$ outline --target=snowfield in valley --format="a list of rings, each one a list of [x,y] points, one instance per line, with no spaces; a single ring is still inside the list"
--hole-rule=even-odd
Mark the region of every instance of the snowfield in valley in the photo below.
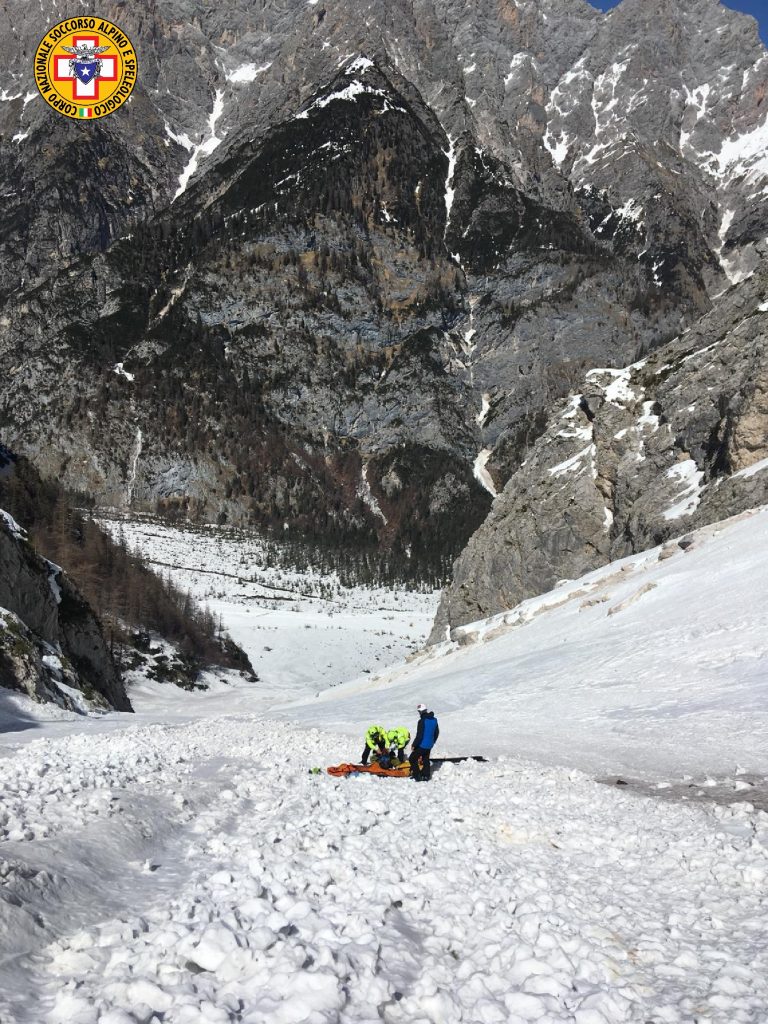
[[[298,695],[313,693],[367,671],[396,663],[424,644],[437,608],[439,592],[418,593],[401,588],[344,587],[336,576],[270,566],[265,545],[256,535],[212,528],[173,528],[156,521],[106,518],[100,522],[116,536],[122,534],[130,547],[138,550],[160,574],[170,573],[175,583],[222,618],[232,638],[245,649],[271,695],[273,689],[284,697],[293,690]]]
[[[193,551],[210,574],[172,568],[173,579],[212,601],[250,652],[262,683],[215,682],[199,696],[144,681],[133,688],[136,716],[112,714],[86,719],[0,693],[0,1017],[3,1024],[423,1024],[764,1024],[768,1016],[768,820],[761,781],[768,772],[766,691],[768,587],[763,568],[768,534],[765,508],[601,570],[485,622],[461,628],[453,641],[371,675],[359,674],[379,658],[402,657],[427,632],[431,595],[388,595],[406,602],[389,626],[395,637],[378,636],[386,594],[345,593],[345,612],[372,636],[356,643],[351,620],[336,648],[359,678],[338,687],[333,670],[317,683],[312,646],[322,629],[304,630],[302,615],[333,630],[339,606],[317,596],[301,596],[301,612],[277,612],[298,623],[287,639],[274,632],[285,658],[274,677],[260,655],[265,639],[239,618],[259,584],[214,532]],[[366,724],[413,725],[419,699],[434,705],[442,723],[438,754],[486,753],[489,762],[439,765],[429,786],[364,775],[338,780],[308,769],[358,758]],[[125,524],[134,537],[147,529],[156,561],[179,564],[191,537],[146,524]],[[631,786],[605,785],[594,778],[622,773]],[[313,583],[281,580],[295,595]]]

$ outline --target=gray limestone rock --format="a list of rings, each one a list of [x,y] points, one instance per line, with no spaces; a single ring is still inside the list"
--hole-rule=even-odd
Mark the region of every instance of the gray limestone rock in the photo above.
[[[767,266],[723,296],[715,308],[676,340],[624,370],[591,370],[581,388],[553,418],[521,468],[510,479],[486,520],[455,564],[453,584],[445,591],[431,639],[443,640],[453,628],[509,608],[524,599],[552,588],[559,580],[575,578],[603,564],[768,502],[768,344],[768,270]]]
[[[0,686],[23,691],[36,700],[49,700],[71,709],[79,709],[71,691],[79,690],[92,705],[130,711],[131,707],[95,614],[63,571],[40,556],[26,540],[24,533],[6,513],[0,511]]]

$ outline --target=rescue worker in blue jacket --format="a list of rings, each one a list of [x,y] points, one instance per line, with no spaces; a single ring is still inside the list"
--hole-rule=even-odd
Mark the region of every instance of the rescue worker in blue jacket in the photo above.
[[[419,720],[410,756],[411,770],[412,777],[417,781],[429,781],[431,777],[431,764],[430,760],[431,752],[439,736],[439,725],[434,713],[423,704],[418,704],[417,709],[419,716]]]

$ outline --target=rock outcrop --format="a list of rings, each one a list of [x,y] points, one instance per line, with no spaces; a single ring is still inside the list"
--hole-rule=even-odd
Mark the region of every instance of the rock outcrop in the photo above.
[[[563,579],[576,578],[609,561],[663,543],[667,539],[768,502],[768,269],[767,265],[744,282],[731,288],[695,326],[647,358],[623,370],[597,369],[587,375],[580,390],[556,416],[494,504],[492,511],[454,566],[454,581],[444,594],[431,639],[435,643],[456,626],[511,608],[523,599],[544,592]]]
[[[139,50],[140,81],[130,105],[102,122],[78,125],[51,113],[35,95],[30,66],[34,45],[59,15],[53,5],[8,0],[0,52],[10,82],[0,105],[0,178],[4,183],[0,261],[2,278],[0,422],[4,437],[49,475],[103,503],[302,531],[340,544],[388,550],[401,571],[416,575],[457,555],[545,425],[549,408],[592,366],[623,366],[664,344],[708,310],[713,294],[754,268],[766,228],[768,166],[764,160],[768,59],[753,22],[711,0],[626,0],[607,17],[582,0],[374,1],[363,14],[346,0],[319,3],[165,0],[146,5],[98,4],[98,12],[125,27]]]
[[[60,568],[40,556],[29,544],[23,531],[8,514],[0,510],[0,686],[21,691],[38,701],[49,701],[78,712],[91,705],[130,711],[131,706],[94,613],[72,582]]]

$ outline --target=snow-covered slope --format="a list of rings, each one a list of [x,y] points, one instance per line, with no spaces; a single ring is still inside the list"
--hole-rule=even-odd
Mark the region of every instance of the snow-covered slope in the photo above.
[[[766,507],[602,570],[463,631],[458,642],[418,655],[410,664],[313,695],[305,681],[303,703],[268,709],[286,687],[228,687],[193,698],[170,686],[165,710],[149,692],[135,691],[138,714],[48,725],[30,717],[24,733],[7,732],[0,767],[0,1016],[4,1024],[552,1024],[764,1024],[768,1014],[765,886],[768,879],[768,822],[763,791],[744,777],[768,769],[765,699],[768,513]],[[439,766],[428,788],[400,779],[333,779],[306,768],[356,758],[364,724],[412,722],[417,700],[433,703],[441,717],[441,751],[498,754],[488,763]],[[595,770],[633,769],[647,781],[686,770],[696,774],[684,796],[713,795],[732,801],[653,799],[588,778],[576,765]],[[708,773],[730,773],[729,789],[710,787]],[[0,707],[0,729],[24,726]]]
[[[160,725],[30,745],[11,762],[3,762],[0,831],[0,1019],[15,1024],[446,1024],[692,1024],[763,1024],[768,1006],[768,954],[764,894],[768,871],[768,815],[744,803],[727,807],[661,802],[598,785],[577,772],[541,767],[507,758],[492,763],[441,767],[427,788],[406,780],[346,779],[308,775],[306,768],[350,754],[345,738],[246,715],[171,727]]]
[[[149,1024],[374,1024],[618,1024],[656,1021],[760,1024],[768,1007],[768,948],[764,943],[767,815],[744,808],[682,806],[630,797],[571,773],[509,762],[439,770],[429,788],[401,780],[335,780],[307,775],[302,763],[285,763],[286,750],[322,762],[333,756],[333,737],[302,734],[274,723],[219,721],[217,732],[204,726],[126,733],[122,742],[98,741],[87,753],[88,762],[119,765],[139,747],[144,753],[142,797],[132,781],[101,780],[90,796],[77,788],[68,800],[86,797],[76,825],[50,842],[6,843],[5,890],[24,904],[0,903],[11,940],[0,975],[0,1017],[22,1024]],[[43,751],[30,750],[19,770],[38,770]],[[59,749],[45,751],[51,767],[66,768]],[[51,861],[54,845],[67,857],[66,866]],[[1,995],[10,978],[11,997]],[[98,815],[110,806],[109,822]]]
[[[354,682],[286,712],[294,719],[351,731],[369,720],[411,720],[418,700],[433,705],[440,717],[443,749],[458,753],[514,754],[602,773],[631,772],[649,779],[690,772],[768,771],[768,629],[768,576],[765,571],[768,548],[768,508],[762,508],[606,567],[490,619],[462,628],[460,642],[440,645],[417,656],[410,665]]]

